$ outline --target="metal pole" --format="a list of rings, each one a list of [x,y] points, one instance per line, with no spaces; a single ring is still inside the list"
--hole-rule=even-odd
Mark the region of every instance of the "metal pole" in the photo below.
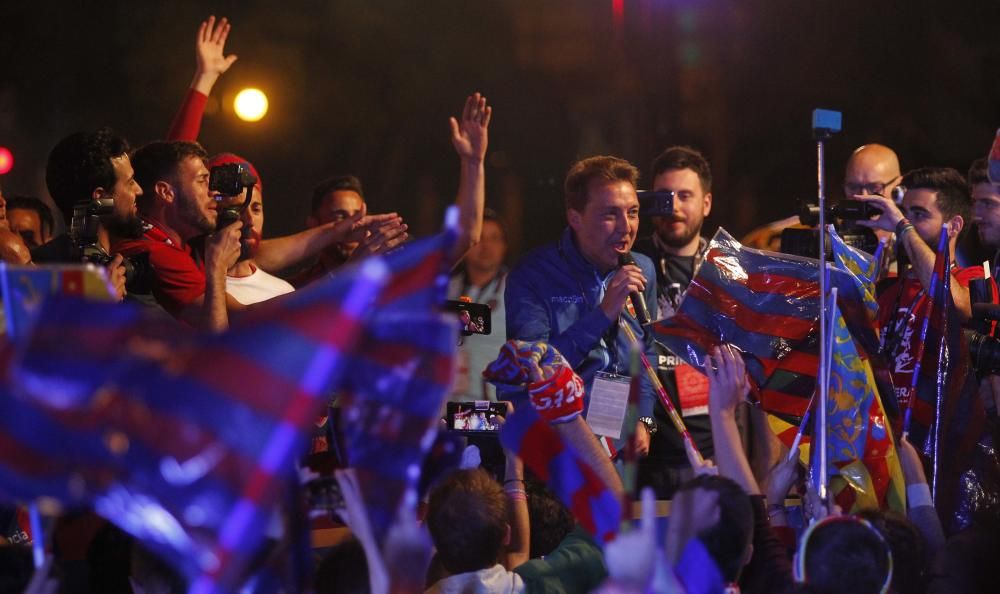
[[[817,135],[817,170],[819,218],[819,282],[820,302],[819,306],[820,336],[820,355],[818,379],[820,383],[816,418],[820,429],[816,432],[819,446],[819,479],[817,493],[823,502],[827,502],[827,454],[826,417],[828,393],[828,384],[827,380],[829,364],[828,354],[826,349],[828,328],[827,323],[827,284],[825,247],[827,234],[826,221],[824,167],[825,169],[825,144],[823,135]]]

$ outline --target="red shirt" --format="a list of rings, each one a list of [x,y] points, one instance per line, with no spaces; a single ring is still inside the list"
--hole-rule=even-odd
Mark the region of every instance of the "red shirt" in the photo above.
[[[879,296],[879,326],[881,330],[881,339],[889,365],[895,391],[901,410],[906,408],[916,360],[915,347],[919,340],[922,323],[927,315],[930,302],[918,278],[902,277]],[[966,268],[952,268],[952,282],[956,282],[964,287],[968,287],[970,280],[985,278],[982,266],[973,266]]]
[[[117,243],[112,250],[127,256],[148,253],[150,265],[153,271],[153,296],[171,315],[178,316],[182,310],[204,294],[206,285],[204,265],[193,257],[191,247],[184,243],[179,245],[169,237],[162,225],[156,221],[144,218],[146,229],[142,238],[124,240]]]

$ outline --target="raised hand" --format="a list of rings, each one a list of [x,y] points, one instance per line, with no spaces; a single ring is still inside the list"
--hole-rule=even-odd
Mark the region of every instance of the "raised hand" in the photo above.
[[[486,99],[477,92],[467,98],[460,121],[453,117],[450,118],[453,145],[460,158],[467,161],[482,162],[486,153],[488,142],[488,127],[493,109],[487,105]]]
[[[709,379],[710,389],[709,404],[710,414],[721,413],[732,413],[747,394],[748,386],[745,364],[738,350],[730,344],[725,344],[713,348],[705,359],[705,371]]]
[[[217,22],[213,15],[200,24],[195,43],[197,68],[191,87],[197,91],[206,95],[210,94],[212,88],[220,76],[228,70],[238,58],[233,54],[226,56],[223,49],[232,25],[223,17]]]

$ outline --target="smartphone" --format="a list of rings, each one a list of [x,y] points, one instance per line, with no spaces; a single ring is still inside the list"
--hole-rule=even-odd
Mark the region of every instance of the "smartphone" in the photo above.
[[[447,402],[446,417],[447,428],[451,431],[479,434],[499,431],[500,426],[499,419],[506,414],[506,407],[504,403],[485,401]]]
[[[454,300],[447,300],[445,306],[446,310],[455,313],[459,318],[462,328],[462,332],[463,336],[469,336],[473,334],[482,334],[487,335],[491,334],[492,327],[491,318],[491,310],[488,304]]]

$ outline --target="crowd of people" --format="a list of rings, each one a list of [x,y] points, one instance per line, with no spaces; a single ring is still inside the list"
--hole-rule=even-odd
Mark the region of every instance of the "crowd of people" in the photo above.
[[[625,159],[605,155],[581,159],[569,168],[564,183],[566,226],[561,235],[507,267],[506,231],[497,213],[486,207],[485,166],[492,106],[475,92],[449,124],[461,174],[455,200],[458,220],[449,297],[490,306],[493,332],[462,338],[450,399],[510,402],[509,411],[535,409],[625,506],[636,525],[607,542],[581,528],[567,503],[523,466],[524,452],[504,451],[499,473],[467,454],[461,466],[428,488],[418,517],[399,517],[387,545],[374,544],[364,516],[365,501],[349,468],[336,471],[344,502],[339,517],[353,535],[318,553],[312,588],[318,593],[430,591],[446,593],[571,592],[984,592],[993,591],[990,562],[1000,555],[1000,496],[989,479],[1000,467],[992,445],[1000,386],[988,352],[997,329],[988,305],[1000,303],[991,256],[1000,248],[1000,185],[992,182],[986,157],[971,164],[967,173],[924,164],[904,170],[892,148],[872,143],[853,151],[843,176],[842,199],[868,204],[874,214],[840,224],[883,244],[877,327],[882,357],[886,358],[897,409],[933,417],[915,401],[911,385],[925,381],[916,341],[933,305],[929,297],[942,228],[948,244],[951,302],[957,320],[978,334],[977,363],[966,371],[976,383],[984,422],[961,428],[974,446],[959,483],[930,485],[928,453],[899,433],[893,436],[907,487],[905,510],[867,509],[851,515],[817,493],[797,455],[774,437],[763,409],[748,402],[749,386],[743,353],[726,343],[713,346],[702,369],[662,346],[634,311],[645,308],[651,320],[667,320],[678,311],[709,250],[705,222],[716,202],[709,160],[695,148],[677,145],[663,150],[644,174]],[[236,59],[224,51],[231,23],[210,17],[196,35],[197,71],[165,138],[134,147],[107,127],[68,135],[53,147],[46,166],[46,186],[58,212],[10,187],[0,197],[0,260],[23,266],[96,262],[105,270],[111,299],[134,302],[165,320],[208,332],[226,332],[249,309],[326,279],[367,258],[406,249],[410,230],[398,213],[369,213],[361,179],[337,171],[315,185],[304,230],[284,237],[264,238],[263,168],[238,155],[239,147],[203,147],[197,141],[207,97]],[[60,592],[183,592],[187,586],[172,570],[121,531],[85,513],[60,520],[51,546],[58,570],[31,583],[30,531],[22,507],[4,510],[2,591],[55,591],[51,576],[60,576]],[[561,356],[561,367],[517,383],[488,381],[484,374],[509,339],[521,346],[543,344]],[[594,434],[587,414],[593,402],[628,403],[631,384],[636,391],[617,432]],[[671,197],[672,212],[651,215],[651,235],[639,238],[641,186]],[[764,226],[744,239],[747,246],[776,249],[782,229],[799,227],[796,220]],[[224,194],[210,186],[214,171],[226,167],[242,176],[238,190]],[[653,363],[655,374],[633,378],[637,348]],[[935,506],[943,490],[964,503],[960,510]],[[654,501],[671,501],[668,515]],[[671,405],[658,398],[659,382]],[[622,471],[635,460],[634,477]],[[66,230],[55,235],[60,214]],[[511,364],[531,366],[516,355]]]

